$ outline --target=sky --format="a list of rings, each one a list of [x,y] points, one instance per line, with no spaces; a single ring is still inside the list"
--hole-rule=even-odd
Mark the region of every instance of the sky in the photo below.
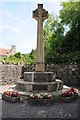
[[[33,11],[37,8],[37,4],[42,4],[43,2],[43,6],[48,12],[49,13],[53,13],[54,11],[55,15],[59,15],[59,11],[61,8],[60,3],[61,5],[62,0],[11,0],[11,3],[10,0],[0,0],[0,48],[4,48],[9,49],[11,48],[11,45],[16,45],[17,52],[26,53],[32,52],[31,51],[32,49],[36,49],[37,39],[37,22],[34,18],[33,20],[32,14],[32,10]]]

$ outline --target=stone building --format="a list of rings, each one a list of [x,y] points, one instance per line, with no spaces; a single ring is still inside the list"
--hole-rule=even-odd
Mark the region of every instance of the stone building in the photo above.
[[[17,46],[13,45],[12,44],[11,49],[0,48],[0,57],[9,57],[10,55],[14,55],[16,52],[16,47]]]

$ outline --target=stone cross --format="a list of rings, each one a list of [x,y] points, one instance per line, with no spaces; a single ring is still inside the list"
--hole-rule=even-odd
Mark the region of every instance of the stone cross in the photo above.
[[[36,71],[41,71],[41,72],[45,71],[44,57],[44,45],[43,32],[43,21],[48,18],[48,11],[47,11],[43,8],[43,4],[38,4],[38,8],[34,11],[33,12],[33,18],[34,18],[38,21],[37,30],[37,49],[36,53],[37,51],[36,56]]]

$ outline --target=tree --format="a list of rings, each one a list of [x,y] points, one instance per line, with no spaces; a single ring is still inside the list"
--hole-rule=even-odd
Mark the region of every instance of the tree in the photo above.
[[[35,63],[36,61],[36,50],[33,50],[32,48],[32,50],[29,55],[29,56],[31,59],[31,63]]]
[[[53,13],[51,16],[50,14],[48,19],[45,23],[44,27],[44,31],[45,37],[44,35],[45,41],[45,62],[50,63],[69,63],[74,62],[78,60],[80,60],[80,30],[80,2],[63,2],[62,5],[62,10],[60,12],[59,18],[56,18]]]
[[[29,56],[31,59],[35,59],[36,51],[32,49],[32,51],[31,51]]]
[[[57,16],[56,18],[54,13],[50,15],[49,15],[48,19],[45,24],[44,27],[44,33],[45,37],[44,35],[45,43],[45,62],[52,63],[53,63],[53,62],[55,58],[56,56],[56,59],[59,55],[60,50],[61,52],[61,46],[63,42],[63,33],[64,31],[63,26],[62,26],[58,17]]]
[[[60,12],[61,23],[63,24],[66,29],[66,27],[67,25],[69,29],[66,33],[65,37],[65,41],[64,48],[68,48],[66,49],[72,52],[79,51],[80,51],[80,2],[63,2],[62,5],[62,10]]]
[[[22,58],[22,54],[19,52],[14,55],[14,56],[19,59]]]

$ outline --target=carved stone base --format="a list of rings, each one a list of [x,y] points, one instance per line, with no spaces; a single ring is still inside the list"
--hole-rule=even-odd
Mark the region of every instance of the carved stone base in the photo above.
[[[57,80],[56,78],[55,82],[41,82],[43,83],[39,82],[33,82],[19,81],[17,84],[17,88],[22,90],[25,91],[29,92],[34,91],[45,91],[49,92],[58,91],[63,89],[63,82],[61,80]]]
[[[24,81],[29,82],[41,82],[39,83],[44,82],[51,82],[55,81],[56,74],[52,72],[24,72]]]

